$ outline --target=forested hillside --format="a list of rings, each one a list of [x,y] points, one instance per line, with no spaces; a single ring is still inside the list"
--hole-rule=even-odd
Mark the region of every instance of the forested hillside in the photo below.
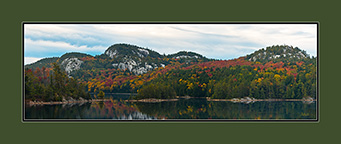
[[[208,59],[201,55],[193,52],[182,51],[174,54],[166,55],[162,55],[150,49],[127,44],[116,44],[109,47],[103,54],[95,56],[79,53],[68,53],[58,58],[50,58],[41,60],[33,64],[25,66],[25,85],[39,84],[47,87],[49,77],[46,74],[54,75],[52,62],[56,63],[55,67],[60,66],[62,70],[66,72],[65,77],[69,77],[69,81],[76,80],[79,85],[84,87],[86,91],[97,93],[100,91],[115,93],[127,92],[130,93],[138,93],[137,99],[150,98],[173,98],[177,96],[208,97],[220,99],[245,97],[264,98],[285,98],[298,99],[306,97],[316,97],[316,58],[310,56],[305,52],[297,48],[285,45],[266,47],[246,56],[230,60],[220,60]],[[75,92],[67,92],[65,89],[63,93],[57,95],[68,95]],[[42,71],[46,75],[36,75]],[[28,96],[39,95],[37,94],[28,94]]]
[[[301,62],[291,63],[276,62],[278,63],[268,62],[263,64],[258,62],[255,63],[247,61],[243,58],[233,60],[208,62],[171,70],[161,74],[156,78],[146,84],[147,85],[151,84],[155,87],[164,86],[172,86],[178,96],[183,96],[187,95],[195,97],[208,97],[221,99],[230,98],[252,97],[261,99],[278,98],[283,98],[300,99],[304,97],[316,97],[316,67],[314,63]],[[140,93],[141,97],[150,95],[150,91],[149,93]],[[141,89],[143,90],[150,87],[142,87]]]
[[[70,78],[67,76],[66,72],[62,70],[58,64],[53,63],[53,68],[47,68],[43,67],[42,69],[36,68],[33,72],[30,68],[25,70],[25,98],[33,100],[48,101],[62,101],[64,97],[65,100],[70,98],[75,99],[79,99],[81,98],[86,99],[90,99],[90,95],[86,92],[84,84],[79,83],[76,79]]]

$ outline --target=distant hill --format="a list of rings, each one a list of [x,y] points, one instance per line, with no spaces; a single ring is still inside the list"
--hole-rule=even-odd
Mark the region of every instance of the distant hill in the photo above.
[[[205,57],[197,53],[186,51],[181,51],[174,54],[170,54],[166,56],[169,58],[176,59],[180,61],[181,62],[189,63],[190,62],[207,61],[208,61],[210,60]]]
[[[154,51],[147,48],[143,48],[138,46],[127,44],[115,44],[111,46],[103,53],[106,55],[112,58],[116,57],[125,56],[130,56],[143,58],[144,57],[160,58],[161,56],[159,53]]]
[[[192,58],[196,59],[201,58],[205,58],[201,55],[193,52],[183,51],[179,51],[181,52],[176,52],[178,53],[168,55],[167,57],[177,59],[194,59]]]
[[[78,58],[89,57],[93,57],[93,56],[88,54],[77,52],[69,52],[71,53],[66,53],[62,55],[59,59],[59,62],[61,62],[68,58]]]
[[[188,52],[182,51],[175,54],[166,55],[162,55],[157,52],[150,49],[128,44],[115,44],[109,47],[102,55],[92,56],[87,54],[76,52],[67,53],[63,55],[59,58],[57,57],[45,59],[32,64],[26,65],[25,68],[33,68],[45,66],[46,67],[50,67],[53,62],[56,62],[61,65],[61,68],[65,70],[70,76],[76,73],[75,71],[81,70],[102,69],[118,69],[129,72],[135,75],[139,75],[151,71],[160,67],[164,67],[170,63],[170,61],[174,61],[179,58],[179,62],[197,62],[203,60],[207,61],[208,59],[199,54],[192,52]]]
[[[262,62],[267,62],[271,61],[276,62],[282,61],[283,62],[291,62],[304,60],[311,57],[304,51],[296,47],[285,45],[275,45],[277,46],[272,46],[268,47],[258,50],[251,54],[246,56],[246,59],[250,61],[257,62],[255,61]]]
[[[162,60],[163,56],[156,52],[149,49],[127,44],[116,44],[111,46],[99,57],[101,58],[108,59],[108,62],[110,62],[111,67],[108,68],[116,68],[122,70],[127,70],[132,73],[136,75],[142,74],[157,68],[159,67],[163,67],[167,64]]]
[[[45,58],[41,59],[34,63],[25,65],[25,68],[29,69],[33,69],[45,67],[52,67],[52,63],[58,62],[56,61],[60,58],[58,57],[52,57],[50,58]]]

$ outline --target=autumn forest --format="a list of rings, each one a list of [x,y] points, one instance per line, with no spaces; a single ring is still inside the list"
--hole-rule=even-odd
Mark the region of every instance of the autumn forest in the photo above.
[[[97,94],[101,92],[108,93],[138,93],[130,99],[145,99],[149,98],[164,99],[170,99],[179,96],[202,97],[209,97],[213,99],[227,99],[249,97],[259,99],[291,99],[316,98],[317,82],[317,68],[316,57],[311,57],[305,52],[296,47],[285,45],[276,45],[267,47],[254,52],[254,53],[237,58],[228,60],[209,59],[197,53],[183,51],[175,54],[167,55],[158,53],[149,49],[127,44],[115,44],[108,48],[103,54],[95,56],[79,53],[67,53],[60,57],[46,58],[32,64],[26,65],[24,70],[25,96],[25,100],[58,101],[62,101],[63,98],[84,99],[91,99],[90,94]]]

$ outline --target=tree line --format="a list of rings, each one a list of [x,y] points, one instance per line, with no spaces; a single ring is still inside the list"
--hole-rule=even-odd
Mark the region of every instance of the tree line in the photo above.
[[[75,79],[71,77],[68,77],[66,73],[62,70],[58,64],[53,63],[53,68],[49,69],[50,68],[41,67],[43,69],[37,68],[33,71],[32,69],[25,69],[25,99],[30,100],[53,101],[62,101],[64,97],[66,99],[70,98],[77,99],[81,98],[86,99],[91,99],[90,94],[85,91],[85,85],[80,83]]]
[[[284,99],[300,99],[306,97],[316,98],[316,63],[309,63],[301,61],[303,62],[287,63],[280,62],[276,63],[270,62],[262,64],[258,63],[252,63],[248,65],[232,65],[227,67],[203,66],[194,66],[189,69],[184,68],[182,69],[174,69],[150,81],[146,85],[167,85],[171,87],[178,96],[183,96],[188,95],[194,97],[209,97],[217,99],[225,99],[234,98],[251,97],[259,99],[277,98]],[[142,86],[142,89],[153,89],[153,87]],[[243,60],[236,60],[239,61],[243,64]],[[309,60],[309,62],[313,62],[315,60]],[[151,90],[149,94],[154,93]]]

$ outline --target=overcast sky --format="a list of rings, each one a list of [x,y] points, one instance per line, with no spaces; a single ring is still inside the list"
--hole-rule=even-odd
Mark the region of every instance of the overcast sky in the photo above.
[[[317,24],[24,24],[24,49],[25,65],[34,62],[42,58],[51,57],[59,57],[67,52],[80,52],[90,54],[94,56],[101,54],[110,46],[117,43],[127,43],[154,50],[162,54],[171,54],[183,50],[196,52],[209,58],[222,59],[231,59],[240,57],[271,45],[291,45],[306,51],[312,56],[316,56],[317,52]]]

